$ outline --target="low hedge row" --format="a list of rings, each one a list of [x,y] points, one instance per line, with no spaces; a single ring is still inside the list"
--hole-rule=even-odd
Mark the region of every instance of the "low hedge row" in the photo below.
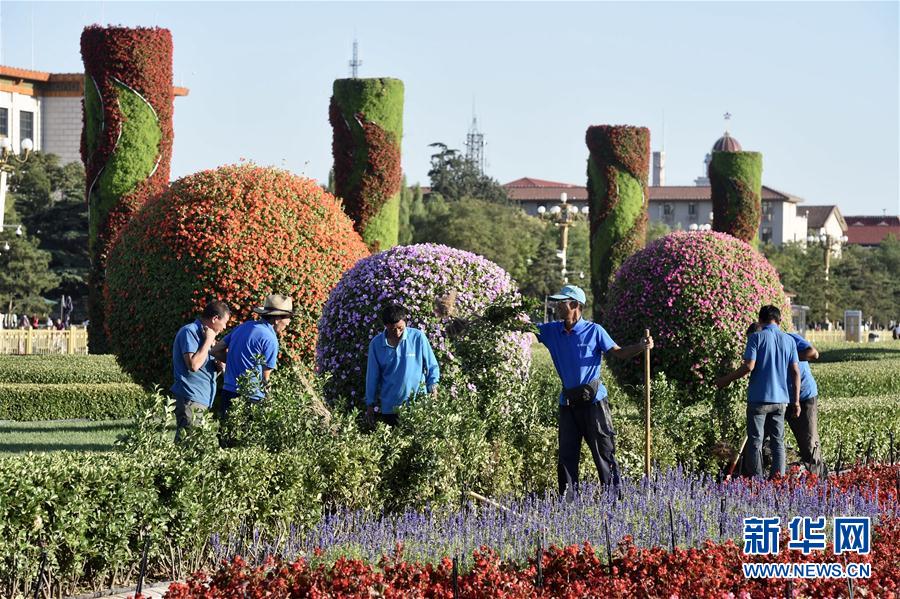
[[[257,448],[222,450],[215,448],[200,449],[189,440],[175,451],[167,432],[164,447],[99,454],[67,452],[0,457],[0,573],[0,597],[31,596],[43,546],[49,555],[45,572],[54,596],[68,596],[89,589],[116,587],[135,580],[146,535],[150,535],[148,576],[152,579],[183,579],[190,571],[209,564],[208,541],[214,532],[241,531],[241,527],[286,522],[304,525],[319,519],[328,485],[339,483],[318,467],[319,456],[297,450],[272,454]]]
[[[851,361],[827,363],[811,363],[812,374],[817,382],[820,397],[830,398],[892,395],[900,398],[900,357],[873,361]]]
[[[0,355],[0,383],[66,384],[77,383],[131,383],[132,379],[121,370],[112,355],[31,355],[27,356],[11,355]]]
[[[828,463],[829,467],[833,467],[840,453],[844,466],[864,458],[866,452],[871,449],[873,459],[877,457],[881,460],[889,458],[891,433],[893,432],[895,459],[900,459],[900,402],[897,394],[869,397],[852,397],[824,398],[819,401],[819,431],[821,440],[823,457]],[[793,445],[793,439],[790,432],[786,432],[786,438],[789,444]]]
[[[10,384],[0,383],[0,420],[31,421],[69,419],[77,418],[95,420],[132,418],[140,402],[147,396],[147,392],[134,383],[82,384],[84,383],[60,384]]]

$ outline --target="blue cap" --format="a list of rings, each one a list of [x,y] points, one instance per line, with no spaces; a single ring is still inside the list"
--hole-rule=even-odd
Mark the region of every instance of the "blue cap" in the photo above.
[[[557,294],[549,296],[551,300],[559,301],[572,299],[577,301],[584,305],[586,302],[586,296],[584,291],[580,287],[573,285],[567,285],[562,288],[562,290]]]

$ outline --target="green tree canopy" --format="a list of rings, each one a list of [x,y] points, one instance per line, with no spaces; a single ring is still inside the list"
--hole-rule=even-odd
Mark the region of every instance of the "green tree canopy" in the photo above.
[[[435,206],[430,218],[417,220],[414,232],[414,241],[438,243],[479,254],[501,266],[520,282],[527,272],[529,259],[536,254],[545,225],[539,220],[529,216],[516,207],[473,198],[462,198],[458,201],[435,200],[433,204],[442,203]]]
[[[32,257],[37,261],[27,267],[32,271],[40,268],[44,261],[40,256],[46,252],[50,262],[43,267],[55,282],[49,287],[36,292],[55,302],[64,294],[75,297],[75,310],[72,318],[77,320],[86,316],[87,277],[90,266],[88,247],[88,207],[84,199],[84,167],[79,161],[60,166],[58,155],[33,152],[27,161],[10,174],[10,187],[7,199],[6,224],[22,224],[26,233],[24,237],[8,236],[11,246],[16,242],[36,244],[35,249],[42,251]],[[16,260],[30,261],[31,252],[26,251]]]
[[[429,145],[437,150],[431,157],[431,168],[428,173],[431,183],[431,192],[440,194],[444,199],[451,201],[458,201],[465,197],[474,198],[500,203],[508,203],[508,197],[504,188],[494,179],[482,173],[474,163],[468,160],[455,149],[451,149],[445,144],[438,142]]]
[[[890,236],[875,249],[846,244],[839,257],[833,255],[830,259],[829,279],[826,287],[824,248],[817,245],[808,247],[799,243],[790,243],[780,246],[768,245],[762,250],[778,271],[786,291],[794,293],[793,303],[808,306],[810,310],[807,316],[807,323],[822,323],[826,320],[825,305],[827,298],[829,319],[833,322],[842,321],[844,310],[853,309],[862,310],[864,319],[876,325],[886,326],[900,317],[900,242]]]

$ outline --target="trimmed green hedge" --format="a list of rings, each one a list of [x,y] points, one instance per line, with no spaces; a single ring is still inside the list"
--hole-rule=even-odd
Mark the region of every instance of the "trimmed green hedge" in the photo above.
[[[819,396],[824,398],[851,397],[857,398],[870,396],[893,395],[896,403],[900,406],[900,363],[900,359],[883,359],[876,361],[821,363],[811,363],[811,369],[819,390]]]
[[[131,378],[121,370],[112,355],[42,355],[20,356],[2,355],[0,359],[0,383],[61,384],[83,383],[88,384],[113,383],[132,383]]]
[[[48,549],[48,576],[54,596],[70,595],[98,585],[119,586],[135,579],[146,529],[152,537],[148,557],[150,579],[179,579],[209,562],[206,544],[212,533],[237,530],[241,524],[309,523],[320,516],[321,505],[317,496],[322,490],[311,482],[317,457],[292,451],[272,455],[257,449],[197,452],[186,444],[174,452],[170,440],[168,447],[135,454],[122,453],[90,454],[71,452],[0,457],[0,552],[0,597],[31,596],[30,584],[36,579],[42,545]]]
[[[147,392],[137,385],[130,383],[87,384],[75,383],[62,385],[18,383],[14,384],[0,384],[0,420],[30,421],[45,420],[71,419],[75,418],[97,420],[129,418],[134,416],[139,404],[146,396]]]
[[[844,465],[851,464],[858,459],[862,459],[871,443],[873,459],[884,461],[889,452],[890,433],[893,432],[895,453],[900,447],[900,402],[897,394],[867,397],[839,397],[819,399],[819,430],[822,446],[822,453],[830,468],[833,467],[840,449]],[[787,431],[788,444],[793,445],[793,436]]]

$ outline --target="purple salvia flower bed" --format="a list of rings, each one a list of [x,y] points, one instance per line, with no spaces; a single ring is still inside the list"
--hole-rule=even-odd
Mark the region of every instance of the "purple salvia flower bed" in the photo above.
[[[680,547],[700,547],[707,539],[718,543],[730,538],[740,542],[745,516],[780,516],[785,527],[792,516],[842,515],[879,517],[886,509],[858,490],[842,491],[823,481],[812,487],[801,485],[790,487],[741,480],[718,484],[712,477],[671,469],[643,479],[623,481],[620,494],[610,488],[586,482],[575,500],[567,503],[552,493],[502,501],[509,511],[485,504],[469,502],[462,509],[413,511],[394,514],[375,514],[359,511],[339,511],[326,516],[314,527],[305,531],[294,527],[261,535],[255,530],[253,543],[241,543],[237,535],[212,538],[212,546],[217,558],[229,558],[239,553],[259,561],[269,554],[292,559],[321,551],[321,558],[327,560],[343,555],[376,561],[402,543],[405,560],[436,563],[444,556],[468,556],[480,546],[490,546],[504,559],[520,561],[534,554],[540,533],[545,547],[587,543],[605,549],[605,525],[613,546],[626,535],[632,536],[637,547],[670,546],[669,506],[672,505],[675,542]]]

